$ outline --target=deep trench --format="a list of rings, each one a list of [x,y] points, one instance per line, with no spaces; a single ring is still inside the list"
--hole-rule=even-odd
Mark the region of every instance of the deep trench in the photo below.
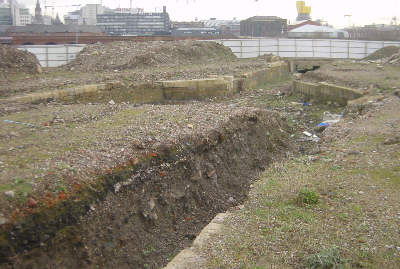
[[[162,268],[180,251],[189,245],[198,234],[217,214],[241,203],[246,199],[251,181],[273,161],[283,157],[294,148],[289,142],[290,129],[277,113],[261,110],[256,110],[232,118],[222,126],[202,137],[188,137],[184,144],[161,149],[159,157],[136,168],[127,167],[105,177],[106,186],[102,191],[103,195],[97,194],[97,198],[85,205],[85,212],[77,211],[68,215],[71,221],[63,215],[65,225],[59,225],[53,235],[45,233],[52,223],[47,223],[41,228],[41,221],[31,227],[37,230],[19,234],[14,230],[19,241],[29,241],[31,248],[16,244],[14,250],[19,249],[4,260],[0,268]]]

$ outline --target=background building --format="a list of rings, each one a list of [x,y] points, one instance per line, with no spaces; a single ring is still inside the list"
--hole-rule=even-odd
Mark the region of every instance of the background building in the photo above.
[[[19,25],[20,19],[20,9],[18,4],[17,1],[13,0],[9,0],[8,2],[4,1],[0,3],[0,25]]]
[[[256,16],[240,22],[240,36],[261,37],[277,37],[286,34],[287,30],[287,20],[274,16]]]
[[[214,28],[209,28],[205,27],[203,28],[195,27],[193,28],[176,28],[172,30],[172,35],[175,36],[181,36],[200,37],[213,37],[218,36],[220,35],[220,31]]]
[[[2,3],[4,4],[0,4],[0,25],[12,25],[12,17],[11,10],[8,4]]]
[[[83,24],[88,25],[96,25],[97,21],[97,15],[104,14],[106,8],[101,5],[97,4],[88,4],[86,5],[80,9],[81,17],[83,21]]]
[[[67,25],[83,25],[83,19],[81,15],[81,11],[79,10],[75,10],[77,11],[68,12],[68,14],[64,16],[64,23]]]
[[[235,37],[240,36],[240,21],[235,19],[231,20],[218,20],[214,18],[209,19],[211,20],[203,20],[202,23],[203,21],[205,27],[213,28],[217,29],[220,33],[221,35]]]
[[[163,12],[159,13],[143,13],[137,10],[128,9],[124,10],[118,9],[110,11],[107,11],[103,14],[97,15],[97,26],[101,27],[107,34],[112,35],[128,36],[151,35],[169,35],[171,32],[171,26],[170,19],[165,6],[163,8]]]
[[[291,38],[299,38],[322,39],[347,39],[350,37],[349,36],[348,32],[342,30],[338,30],[330,27],[324,26],[319,26],[307,24],[296,28],[288,32],[288,37]]]
[[[379,25],[368,25],[361,27],[352,27],[344,30],[349,31],[350,39],[359,40],[363,40],[386,41],[400,41],[400,25]]]
[[[35,15],[33,21],[34,24],[44,24],[44,19],[42,13],[42,11],[39,0],[37,0],[35,10]]]
[[[19,15],[19,23],[16,25],[24,26],[30,24],[32,24],[33,19],[28,8],[20,8]]]
[[[311,20],[311,6],[306,6],[306,5],[305,1],[297,1],[296,5],[297,5],[298,14],[297,21],[304,21]]]

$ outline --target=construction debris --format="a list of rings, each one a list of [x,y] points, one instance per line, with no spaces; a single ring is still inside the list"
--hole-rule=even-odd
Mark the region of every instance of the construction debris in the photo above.
[[[198,64],[222,61],[222,62],[231,61],[236,57],[229,48],[215,42],[197,41],[187,41],[165,42],[161,41],[149,42],[128,42],[127,41],[104,44],[99,43],[87,46],[84,50],[82,50],[75,60],[64,67],[70,69],[86,71],[96,71],[111,70],[115,72],[126,69],[133,69],[149,67],[168,66],[175,66],[189,64]]]
[[[363,59],[363,60],[371,62],[375,62],[385,64],[389,64],[400,65],[400,47],[396,46],[389,46],[378,50],[367,57]]]
[[[10,73],[17,73],[21,72],[25,73],[34,74],[41,73],[42,71],[40,64],[36,56],[29,52],[20,50],[6,45],[0,45],[0,76],[5,76]]]

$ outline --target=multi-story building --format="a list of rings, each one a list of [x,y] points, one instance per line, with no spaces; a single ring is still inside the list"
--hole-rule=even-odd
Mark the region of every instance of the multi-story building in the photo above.
[[[19,23],[16,25],[20,26],[24,26],[27,25],[32,24],[32,15],[30,13],[28,8],[20,8],[19,13]]]
[[[110,11],[97,15],[97,25],[110,35],[130,36],[151,35],[165,35],[170,34],[170,19],[165,6],[163,8],[163,12],[157,13],[145,13],[140,10],[135,10],[129,9],[123,10],[119,9]]]
[[[82,19],[80,10],[75,10],[77,11],[68,12],[68,14],[64,16],[64,21],[66,25],[83,25],[83,17]]]
[[[274,16],[255,16],[240,22],[240,36],[263,37],[277,37],[286,34],[287,30],[287,20]]]
[[[204,23],[205,27],[209,27],[217,29],[222,35],[227,36],[225,35],[239,36],[240,34],[240,21],[235,19],[231,20],[218,20],[215,18],[210,18],[212,19],[201,21]]]
[[[0,25],[12,25],[12,21],[13,23],[12,17],[11,10],[8,5],[2,4],[0,4]]]
[[[20,9],[19,9],[17,1],[10,0],[7,4],[4,0],[0,5],[0,25],[18,25],[20,18]]]
[[[106,9],[104,6],[97,4],[89,4],[87,5],[86,5],[80,9],[81,15],[83,22],[83,24],[88,25],[96,25],[97,21],[97,15],[104,14],[104,13]]]

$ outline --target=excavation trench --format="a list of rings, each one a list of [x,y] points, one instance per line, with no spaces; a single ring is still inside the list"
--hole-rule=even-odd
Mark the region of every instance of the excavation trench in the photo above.
[[[180,251],[189,245],[202,229],[212,220],[215,215],[243,202],[246,198],[251,180],[271,162],[282,157],[294,148],[289,142],[290,129],[278,114],[264,110],[250,109],[242,114],[231,117],[229,121],[203,135],[193,135],[186,138],[184,143],[177,145],[161,146],[156,152],[144,157],[137,163],[116,168],[107,175],[100,178],[98,185],[85,188],[56,207],[44,209],[9,226],[2,233],[0,244],[1,256],[0,268],[162,268]]]

